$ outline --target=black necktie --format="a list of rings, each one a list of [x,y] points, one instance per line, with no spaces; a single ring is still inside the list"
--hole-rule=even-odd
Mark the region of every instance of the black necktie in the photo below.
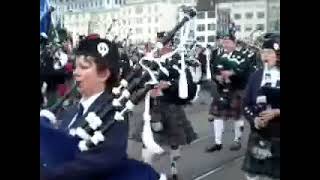
[[[74,128],[80,125],[81,120],[83,116],[84,107],[83,106],[81,103],[79,103],[78,108],[77,115],[75,120],[73,124],[72,125],[73,129]]]

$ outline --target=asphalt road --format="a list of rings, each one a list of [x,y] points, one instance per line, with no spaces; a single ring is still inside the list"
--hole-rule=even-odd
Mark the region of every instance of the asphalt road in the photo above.
[[[181,157],[178,161],[178,169],[179,175],[184,180],[210,180],[214,179],[221,180],[244,180],[244,176],[241,167],[242,160],[246,147],[249,130],[249,126],[246,122],[245,129],[242,140],[242,149],[238,151],[230,151],[229,148],[233,140],[234,133],[233,132],[233,122],[228,120],[225,124],[225,130],[223,138],[224,147],[221,151],[212,153],[205,153],[205,147],[213,143],[213,135],[212,131],[209,132],[207,117],[210,103],[211,103],[211,95],[206,91],[201,91],[199,99],[192,105],[185,108],[188,119],[191,121],[193,126],[199,137],[196,141],[187,146],[182,147],[181,152]],[[153,167],[159,172],[170,174],[168,153],[165,153],[155,159]],[[142,121],[142,114],[144,105],[142,102],[137,108],[130,119],[130,132],[133,132],[137,126],[141,125]],[[129,139],[128,150],[129,157],[141,160],[141,152],[142,144]]]

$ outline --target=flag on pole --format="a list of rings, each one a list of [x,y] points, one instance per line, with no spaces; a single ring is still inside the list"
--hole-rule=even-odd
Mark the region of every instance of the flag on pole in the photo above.
[[[46,33],[44,34],[48,35],[50,28],[52,19],[51,18],[51,7],[49,1],[50,0],[40,0],[40,33]]]

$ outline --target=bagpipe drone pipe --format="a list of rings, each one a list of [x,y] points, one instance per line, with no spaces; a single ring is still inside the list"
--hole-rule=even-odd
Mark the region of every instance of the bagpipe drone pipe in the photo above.
[[[56,122],[54,113],[57,112],[64,100],[68,98],[67,95],[52,108],[40,111],[40,157],[42,168],[48,170],[53,169],[64,163],[71,161],[75,158],[75,154],[81,152],[83,153],[89,151],[93,148],[98,146],[107,138],[106,133],[117,123],[123,123],[128,112],[132,111],[137,104],[145,97],[146,105],[145,113],[143,115],[145,123],[142,138],[146,147],[156,153],[163,153],[164,151],[159,145],[154,142],[150,124],[151,117],[149,111],[150,95],[149,91],[163,79],[167,79],[169,70],[158,61],[146,58],[142,58],[139,62],[126,78],[121,80],[118,87],[113,88],[112,92],[113,96],[110,96],[112,102],[112,106],[107,108],[102,108],[94,112],[90,112],[87,116],[83,118],[83,123],[79,125],[76,129],[70,129],[70,132],[61,131],[53,126]],[[187,22],[190,17],[194,17],[196,13],[193,9],[187,16],[189,17],[183,19],[171,32],[168,36],[172,37],[173,34]],[[113,115],[113,119],[111,121],[103,122],[104,117]],[[161,61],[170,57],[174,54],[166,55],[166,54],[160,57]],[[128,160],[128,164],[140,164],[133,160]],[[167,42],[169,38],[165,37],[163,44]],[[126,167],[126,170],[131,169],[135,167]],[[186,85],[187,81],[179,84]],[[186,99],[187,97],[183,96],[182,99]],[[189,87],[184,87],[184,91]],[[145,167],[150,171],[150,167]],[[182,71],[180,69],[180,77]],[[124,172],[118,174],[126,174]]]
[[[63,50],[63,45],[56,42],[50,42],[46,44],[45,43],[44,47],[40,48],[40,76],[41,80],[47,82],[49,90],[54,89],[56,84],[61,83],[63,83],[66,77],[71,77],[72,73],[66,71],[64,67],[65,67],[68,62],[68,56]]]
[[[122,80],[120,86],[113,89],[113,96],[110,96],[110,99],[105,99],[106,102],[112,100],[112,107],[98,109],[94,112],[90,112],[88,115],[76,129],[72,129],[67,133],[58,129],[56,129],[54,125],[56,122],[53,112],[57,112],[64,99],[69,98],[66,96],[53,107],[40,112],[40,158],[44,171],[49,171],[62,164],[72,161],[77,153],[89,151],[92,148],[97,146],[105,140],[107,132],[117,123],[122,123],[125,119],[125,117],[128,112],[133,110],[134,106],[138,104],[148,91],[154,87],[158,82],[156,76],[153,71],[156,71],[157,67],[157,63],[148,63],[141,60],[141,67],[144,69],[142,77],[136,77],[141,69],[138,68],[128,76],[128,78]],[[152,179],[159,179],[157,173],[149,166],[134,160],[129,160],[123,160],[120,166],[116,168],[108,178],[115,179],[124,179],[138,175],[141,179],[141,172],[136,172],[131,169],[141,170],[145,170],[146,173],[153,177]],[[114,114],[113,119],[107,122],[103,122],[105,116],[111,116]],[[119,169],[126,172],[125,176]]]

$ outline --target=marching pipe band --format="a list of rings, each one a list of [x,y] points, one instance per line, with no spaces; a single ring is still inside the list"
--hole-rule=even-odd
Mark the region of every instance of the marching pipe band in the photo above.
[[[106,160],[94,169],[91,167],[91,171],[95,172],[99,172],[99,169],[108,167],[112,168],[120,162],[123,162],[122,158],[126,150],[127,132],[125,132],[125,122],[121,123],[124,119],[122,115],[127,112],[123,109],[132,109],[132,104],[138,102],[145,95],[144,94],[133,96],[123,108],[119,116],[116,112],[114,117],[115,108],[112,106],[105,106],[102,104],[96,107],[95,111],[87,113],[84,120],[79,119],[78,121],[80,124],[78,127],[70,128],[69,133],[62,132],[56,129],[51,127],[47,120],[51,118],[41,111],[40,125],[40,130],[41,134],[40,139],[41,144],[40,151],[42,167],[43,170],[48,172],[48,178],[67,179],[68,175],[64,174],[59,176],[59,174],[52,177],[50,177],[50,171],[57,172],[54,170],[65,166],[64,164],[80,163],[77,165],[75,164],[71,167],[69,167],[69,171],[77,171],[77,169],[84,165],[80,160],[76,158],[76,154],[80,153],[84,158],[88,154],[81,154],[80,151],[86,151],[90,154],[94,153],[90,148],[95,147],[100,148],[104,151],[94,156],[102,156]],[[134,172],[128,174],[126,175],[136,176],[140,173],[140,175],[149,174],[150,179],[155,179],[164,178],[160,174],[156,173],[152,168],[146,165],[140,164],[140,172]],[[96,46],[96,48],[104,54],[108,51],[115,53],[117,49],[113,48],[107,51],[107,48],[97,48],[98,47],[108,47],[104,40],[92,38],[94,39],[84,40],[89,43],[87,47],[92,50],[92,46]],[[118,173],[111,173],[112,175],[106,175],[106,178],[111,176],[111,179],[127,179],[119,171]],[[135,160],[126,160],[122,166],[122,168],[129,170],[136,167],[126,166],[129,164],[136,164]],[[116,149],[121,147],[121,152],[117,152],[118,156],[107,157],[112,149]],[[105,102],[110,102],[114,97],[110,96],[108,101],[108,96],[102,95],[98,97]],[[93,45],[88,42],[97,42],[95,41],[101,42],[97,45]],[[57,147],[52,147],[53,144],[61,148],[57,154]],[[76,137],[72,137],[72,130],[74,129]],[[120,139],[123,144],[118,144]],[[98,160],[92,159],[92,163]],[[104,139],[104,135],[109,138]],[[79,45],[83,47],[87,45]],[[103,125],[101,121],[105,121]],[[97,123],[100,119],[100,124]],[[113,55],[106,55],[107,57]],[[120,124],[116,122],[121,121]]]
[[[76,152],[81,151],[88,151],[94,147],[97,147],[107,138],[106,133],[117,123],[121,123],[125,118],[126,113],[133,110],[134,106],[139,103],[154,86],[158,84],[162,77],[167,77],[168,73],[162,65],[157,62],[142,58],[125,80],[120,80],[120,86],[113,88],[112,93],[114,94],[110,98],[112,101],[112,107],[106,108],[101,107],[98,111],[94,112],[88,114],[77,128],[71,128],[68,135],[58,137],[63,138],[67,138],[61,141],[65,142],[69,139],[69,145],[64,146],[72,149],[66,150],[70,156],[67,158],[63,153],[55,154],[50,154],[50,152],[46,152],[41,156],[41,160],[46,167],[57,167],[61,164],[65,163],[63,159],[60,161],[54,161],[55,157],[59,156],[64,157],[66,161],[70,161]],[[49,122],[47,120],[55,124],[56,120],[54,114],[68,97],[70,93],[68,93],[65,97],[51,108],[47,110],[42,110],[40,113],[41,126],[43,134],[49,125],[47,124],[43,125],[43,122]],[[192,17],[196,14],[194,10],[190,10],[183,20],[163,39],[162,43],[166,44],[181,27]],[[43,136],[41,142],[46,142],[40,145],[43,150],[49,151],[51,150],[45,147],[51,140],[49,132],[48,136]],[[143,142],[147,147],[152,148],[155,143],[149,138],[146,139],[152,142]],[[106,116],[110,116],[116,109],[116,111],[111,121],[105,122],[103,120]],[[43,112],[52,112],[48,114]],[[142,89],[138,90],[142,85]],[[146,102],[147,102],[148,95],[147,95]],[[160,153],[161,149],[157,151]],[[184,57],[184,53],[183,55],[180,57]]]

